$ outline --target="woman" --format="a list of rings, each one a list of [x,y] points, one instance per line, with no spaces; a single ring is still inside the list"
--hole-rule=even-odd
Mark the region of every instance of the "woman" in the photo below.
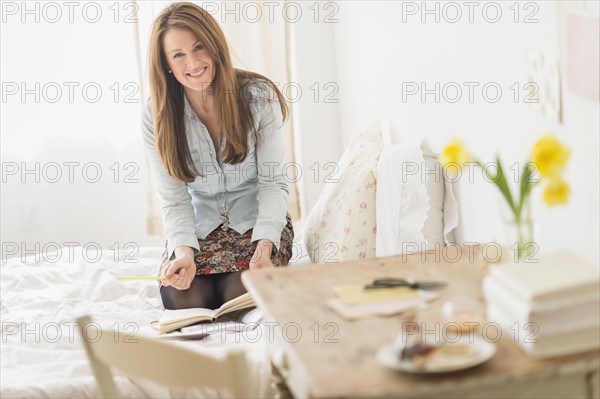
[[[287,115],[287,107],[282,95],[273,82],[261,75],[233,68],[224,34],[214,19],[200,7],[191,3],[184,2],[171,4],[158,16],[152,27],[149,50],[150,101],[146,104],[142,118],[144,140],[161,203],[166,247],[159,273],[163,277],[160,292],[165,309],[197,307],[215,308],[245,292],[239,276],[243,270],[287,265],[291,255],[293,229],[287,209],[288,189],[283,174],[284,148],[281,127]]]

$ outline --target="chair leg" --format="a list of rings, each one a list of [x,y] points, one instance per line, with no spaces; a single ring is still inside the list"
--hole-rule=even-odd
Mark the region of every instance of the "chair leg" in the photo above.
[[[277,369],[275,365],[272,365],[271,383],[271,387],[272,387],[275,393],[275,399],[293,399],[293,396],[286,384],[285,380]]]
[[[97,360],[94,353],[94,350],[89,343],[87,333],[85,326],[92,322],[90,316],[82,316],[76,320],[86,353],[92,370],[97,383],[98,395],[101,398],[113,398],[120,397],[113,379],[112,374],[109,368]]]

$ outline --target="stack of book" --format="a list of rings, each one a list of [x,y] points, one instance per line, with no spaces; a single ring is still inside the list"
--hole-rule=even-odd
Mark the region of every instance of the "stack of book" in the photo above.
[[[526,353],[536,358],[543,358],[566,355],[600,348],[600,280],[598,267],[568,252],[558,252],[539,259],[537,263],[522,262],[492,267],[483,282],[483,291],[487,304],[487,317],[489,321],[497,323],[502,327],[503,333],[508,334]]]

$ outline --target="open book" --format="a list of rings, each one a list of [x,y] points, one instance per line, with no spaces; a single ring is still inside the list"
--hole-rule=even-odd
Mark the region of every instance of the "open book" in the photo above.
[[[219,317],[232,312],[256,306],[255,302],[248,292],[225,303],[219,308],[214,310],[205,308],[194,308],[174,310],[165,310],[159,321],[155,321],[151,323],[153,327],[157,329],[161,334],[173,331],[183,327],[203,321],[212,322],[216,321]]]

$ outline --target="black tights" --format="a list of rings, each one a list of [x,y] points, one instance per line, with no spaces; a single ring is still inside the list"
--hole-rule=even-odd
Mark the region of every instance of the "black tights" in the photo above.
[[[247,292],[241,282],[241,276],[242,270],[238,272],[211,274],[196,276],[187,290],[179,290],[170,286],[160,287],[160,293],[165,309],[204,308],[216,309],[226,302]]]

